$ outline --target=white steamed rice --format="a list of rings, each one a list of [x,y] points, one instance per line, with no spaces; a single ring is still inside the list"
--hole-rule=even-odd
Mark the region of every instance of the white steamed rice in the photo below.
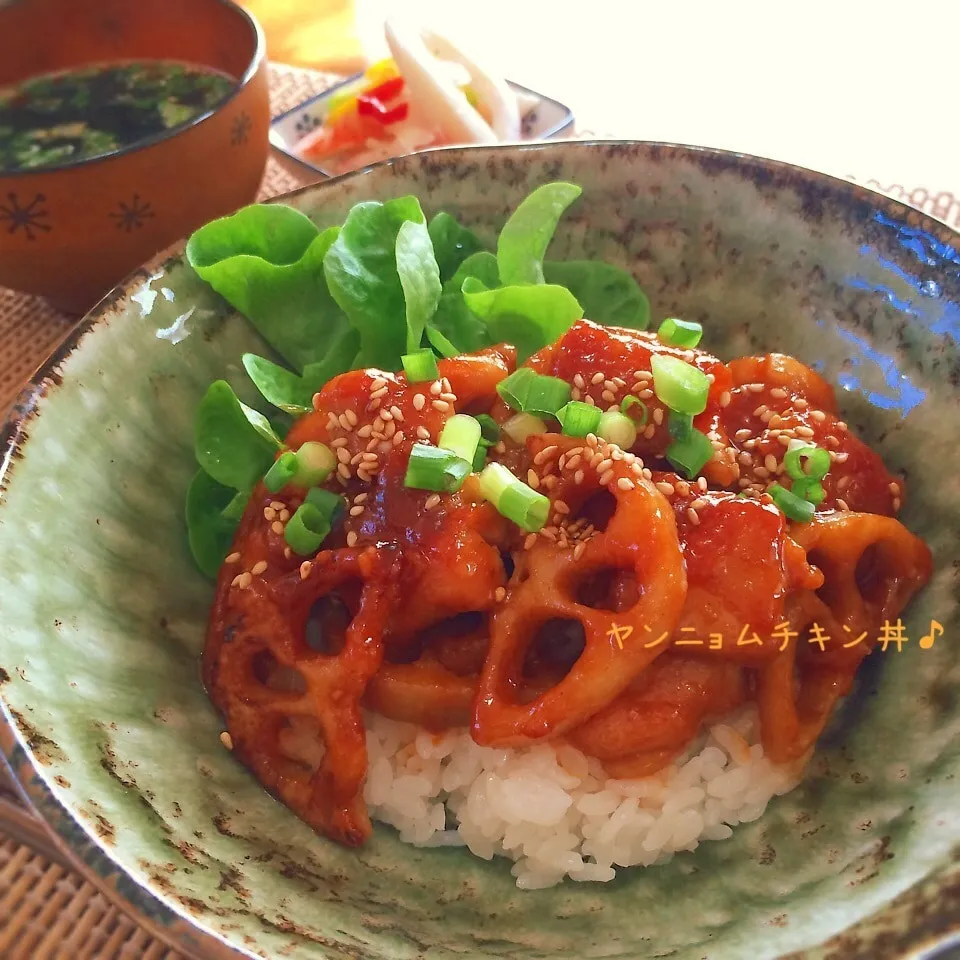
[[[797,767],[776,766],[764,757],[754,711],[748,708],[713,726],[687,752],[654,777],[627,781],[607,779],[600,764],[569,745],[544,744],[517,750],[485,748],[474,744],[465,728],[434,736],[414,726],[367,714],[369,769],[364,795],[374,818],[398,828],[401,840],[420,846],[466,846],[474,855],[489,860],[496,854],[515,860],[512,870],[520,889],[551,887],[568,876],[577,881],[610,881],[619,867],[644,866],[665,862],[677,851],[693,851],[701,841],[726,839],[736,824],[759,819],[771,798],[788,792],[797,782]]]

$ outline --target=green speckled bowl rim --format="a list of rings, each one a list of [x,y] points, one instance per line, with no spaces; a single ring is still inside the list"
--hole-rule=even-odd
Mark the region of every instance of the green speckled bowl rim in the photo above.
[[[51,829],[81,874],[150,933],[190,957],[223,959],[252,956],[195,924],[189,915],[132,881],[118,862],[54,795],[39,773],[39,766],[0,696],[0,751],[29,801]],[[890,901],[886,906],[820,945],[786,956],[781,960],[871,960],[876,956],[923,959],[960,957],[960,862],[955,864],[929,876]],[[595,139],[546,143],[508,143],[478,147],[441,147],[421,152],[443,164],[445,157],[482,156],[499,152],[547,152],[557,146],[575,150],[619,146],[692,157],[712,158],[724,165],[750,164],[771,174],[804,179],[828,191],[841,203],[866,202],[960,250],[960,233],[938,219],[865,186],[804,167],[749,154],[670,142]],[[0,505],[8,476],[28,439],[39,399],[55,391],[62,381],[59,368],[84,338],[100,326],[171,257],[184,252],[183,240],[129,275],[78,322],[32,376],[16,400],[0,432]],[[270,199],[279,203],[304,193],[332,189],[342,182],[359,178],[404,159],[395,157]]]

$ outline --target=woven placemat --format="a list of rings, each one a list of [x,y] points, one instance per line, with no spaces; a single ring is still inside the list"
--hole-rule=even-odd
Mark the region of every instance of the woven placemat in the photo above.
[[[130,906],[114,904],[70,868],[66,854],[51,838],[45,826],[21,802],[16,789],[6,783],[0,763],[0,959],[5,960],[188,960],[147,933],[122,911]],[[42,300],[0,288],[0,415],[8,408],[25,382],[77,321],[56,311]],[[274,115],[329,86],[337,78],[311,71],[271,65],[271,94]],[[865,184],[904,201],[954,226],[960,227],[960,199],[952,194],[866,180]],[[275,196],[307,183],[271,158],[261,189],[261,197]],[[578,137],[603,136],[595,131],[579,127]]]

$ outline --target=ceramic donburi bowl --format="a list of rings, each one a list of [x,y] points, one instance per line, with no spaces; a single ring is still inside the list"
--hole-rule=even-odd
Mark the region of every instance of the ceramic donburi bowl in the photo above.
[[[5,752],[45,816],[103,882],[134,898],[186,950],[223,953],[219,940],[248,955],[316,960],[501,960],[771,957],[798,951],[809,957],[911,957],[948,940],[960,923],[960,664],[956,655],[960,513],[960,241],[946,226],[857,186],[773,162],[692,148],[638,143],[559,143],[533,146],[443,150],[405,158],[298,192],[286,200],[323,224],[340,222],[354,202],[417,193],[427,210],[450,209],[490,239],[515,203],[541,182],[562,178],[580,183],[584,194],[561,225],[552,255],[602,257],[631,268],[650,296],[655,321],[671,314],[703,322],[711,348],[726,356],[774,349],[798,355],[839,385],[844,416],[907,479],[910,496],[902,517],[935,551],[936,577],[909,612],[905,650],[873,655],[820,745],[801,788],[773,802],[762,819],[657,868],[628,870],[608,885],[566,883],[546,891],[518,892],[506,861],[481,862],[461,850],[424,850],[405,845],[385,826],[359,851],[347,851],[318,836],[268,795],[219,743],[220,722],[199,682],[198,661],[212,589],[194,570],[180,513],[193,465],[191,426],[196,403],[211,380],[225,376],[243,390],[240,356],[264,347],[249,325],[200,283],[181,257],[133,276],[92,313],[28,388],[7,428],[0,523],[3,613],[0,623],[0,691],[11,727]],[[931,649],[918,647],[934,619],[946,628]]]

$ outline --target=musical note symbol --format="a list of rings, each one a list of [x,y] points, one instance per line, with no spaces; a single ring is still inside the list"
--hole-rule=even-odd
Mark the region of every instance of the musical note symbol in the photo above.
[[[919,645],[921,649],[929,649],[933,647],[937,636],[944,634],[944,627],[938,622],[932,619],[930,634],[921,637],[919,641]]]

